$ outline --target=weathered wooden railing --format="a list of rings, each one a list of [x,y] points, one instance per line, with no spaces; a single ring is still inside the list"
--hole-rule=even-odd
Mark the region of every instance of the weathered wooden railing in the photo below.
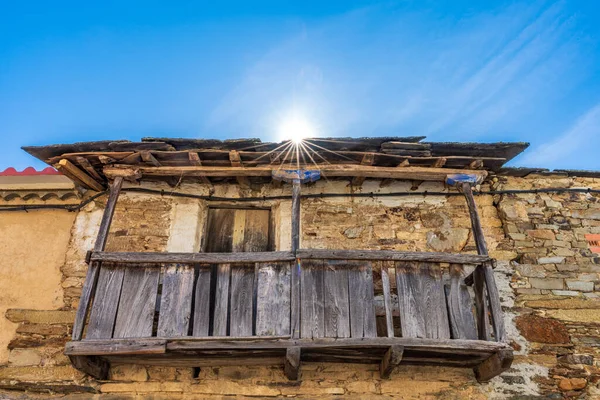
[[[489,324],[490,315],[472,314],[486,308],[473,301],[464,282],[465,267],[484,264],[490,260],[488,256],[410,252],[327,250],[298,250],[295,254],[290,252],[230,253],[139,253],[91,252],[89,262],[101,269],[82,336],[68,344],[66,352],[77,366],[102,378],[109,362],[154,363],[178,366],[195,366],[266,362],[287,363],[290,378],[296,377],[300,361],[385,362],[381,374],[386,377],[398,363],[444,365],[474,367],[480,380],[486,380],[505,369],[510,358],[508,346],[478,335],[476,320]],[[298,291],[293,293],[291,282],[293,273],[298,273]],[[299,328],[294,331],[294,317]]]
[[[100,379],[106,378],[110,362],[119,362],[197,367],[211,365],[254,363],[280,363],[290,379],[297,379],[301,361],[380,363],[382,377],[387,377],[401,363],[473,367],[478,380],[485,381],[507,369],[512,361],[512,350],[505,344],[500,303],[492,269],[476,212],[471,215],[479,255],[436,253],[299,249],[299,208],[298,185],[294,184],[292,251],[286,252],[224,253],[141,253],[105,252],[104,248],[122,178],[115,178],[94,249],[88,256],[89,265],[71,338],[65,350],[75,367]],[[472,268],[474,301],[464,281],[467,270]],[[470,188],[463,188],[472,212],[473,206]]]

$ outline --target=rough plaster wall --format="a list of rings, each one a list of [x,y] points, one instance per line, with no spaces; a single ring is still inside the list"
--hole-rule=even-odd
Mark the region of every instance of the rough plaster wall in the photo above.
[[[60,268],[64,262],[75,214],[62,211],[34,211],[26,213],[2,213],[0,220],[0,296],[0,364],[5,364],[9,359],[9,352],[7,346],[15,334],[18,325],[4,318],[7,309],[22,308],[41,310],[60,308],[63,304],[63,295],[61,285],[62,278]]]

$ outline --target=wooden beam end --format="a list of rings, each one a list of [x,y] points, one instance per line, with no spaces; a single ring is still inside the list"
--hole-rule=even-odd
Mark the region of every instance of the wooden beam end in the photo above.
[[[499,375],[510,368],[514,358],[512,349],[502,349],[495,353],[476,367],[474,369],[475,377],[479,383],[486,382]]]
[[[380,366],[380,375],[382,379],[388,379],[394,370],[398,367],[401,362],[403,354],[404,346],[394,345],[389,347],[382,360]]]
[[[284,362],[284,371],[287,378],[294,381],[299,379],[301,360],[300,362],[301,348],[299,347],[291,347],[286,350],[286,354]]]

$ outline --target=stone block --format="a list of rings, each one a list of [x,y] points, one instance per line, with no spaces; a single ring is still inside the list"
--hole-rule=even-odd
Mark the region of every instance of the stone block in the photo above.
[[[534,264],[517,264],[516,269],[522,275],[520,276],[529,277],[542,278],[546,277],[546,272],[543,266]]]
[[[552,294],[556,296],[571,296],[569,297],[578,296],[582,293],[576,291],[568,290],[552,290]]]
[[[131,364],[123,364],[121,365],[115,365],[111,366],[110,371],[110,379],[116,381],[138,381],[142,382],[147,381],[148,375],[145,367],[141,365]]]
[[[555,256],[551,257],[542,257],[538,258],[538,263],[541,264],[559,264],[564,262],[565,261],[565,257],[559,256]]]
[[[553,231],[548,229],[537,229],[533,230],[528,230],[527,233],[528,236],[537,239],[551,240],[555,240],[555,235]]]
[[[9,354],[9,365],[16,366],[35,366],[41,364],[42,357],[39,351],[32,349],[12,349]]]
[[[529,278],[529,282],[533,288],[542,289],[549,289],[547,290],[556,289],[564,289],[564,284],[563,279],[549,278]]]
[[[570,322],[583,323],[597,324],[600,319],[600,309],[561,309],[557,310],[548,310],[547,312],[548,316],[564,321]]]
[[[564,324],[559,321],[550,318],[546,318],[530,314],[526,315],[521,315],[514,319],[516,326],[524,337],[529,341],[543,343],[553,344],[570,343],[569,336],[567,329]]]
[[[567,286],[570,290],[586,292],[590,292],[594,291],[594,282],[585,281],[577,280],[568,280],[568,279],[565,281]]]
[[[64,325],[37,324],[26,323],[18,326],[17,333],[35,334],[40,335],[46,336],[51,335],[66,335],[69,330],[68,326]]]
[[[564,378],[559,381],[558,387],[559,385],[560,390],[564,391],[579,390],[583,389],[587,386],[587,382],[586,379],[582,378]]]
[[[76,311],[42,310],[20,309],[8,309],[6,313],[6,317],[9,321],[17,323],[21,322],[25,322],[39,324],[72,324],[74,321]]]

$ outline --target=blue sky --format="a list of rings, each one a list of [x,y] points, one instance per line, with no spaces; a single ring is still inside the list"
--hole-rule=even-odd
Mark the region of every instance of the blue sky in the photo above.
[[[0,1],[0,168],[43,165],[22,151],[20,146],[112,139],[138,140],[144,136],[198,137],[215,138],[258,137],[264,140],[278,140],[281,123],[296,114],[311,122],[319,136],[425,135],[432,141],[528,141],[533,145],[511,165],[552,168],[600,169],[600,3],[595,1],[398,1],[380,2],[340,1],[299,2],[103,1]]]

